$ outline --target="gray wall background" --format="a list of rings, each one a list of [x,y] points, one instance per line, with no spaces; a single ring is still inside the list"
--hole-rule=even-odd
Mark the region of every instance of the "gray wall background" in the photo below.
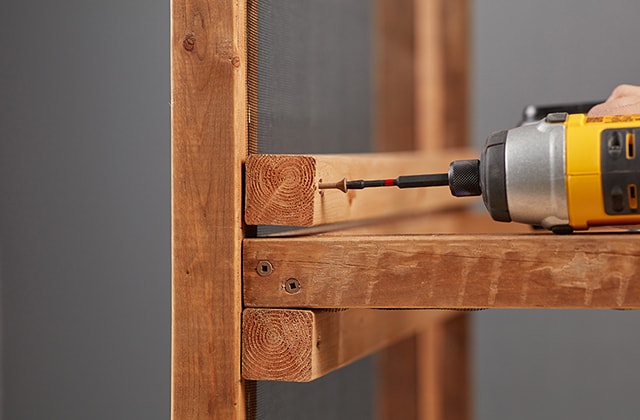
[[[148,0],[65,0],[61,1],[23,0],[1,2],[0,21],[0,246],[2,297],[2,347],[3,411],[5,419],[159,419],[169,417],[170,321],[170,211],[169,2]]]
[[[0,196],[0,259],[2,412],[5,419],[160,419],[169,417],[170,319],[169,3],[152,1],[24,0],[3,3],[0,15]],[[634,47],[640,36],[640,3],[631,0],[589,1],[567,0],[518,1],[474,0],[473,132],[479,146],[489,132],[514,125],[524,104],[601,99],[619,82],[639,83],[640,56]],[[475,316],[476,409],[478,419],[535,418],[629,418],[640,409],[640,402],[634,393],[640,369],[637,364],[640,315],[634,312],[530,311],[485,311]]]

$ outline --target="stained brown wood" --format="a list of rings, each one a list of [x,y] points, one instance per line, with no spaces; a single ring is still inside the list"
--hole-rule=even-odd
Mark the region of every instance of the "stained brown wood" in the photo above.
[[[244,248],[244,298],[246,306],[313,308],[364,308],[368,307],[403,308],[640,308],[640,242],[635,234],[577,234],[565,236],[544,233],[517,235],[444,235],[320,237],[246,240]],[[269,260],[273,267],[273,274],[262,278],[255,271],[259,260]],[[283,289],[283,283],[290,278],[296,278],[302,287],[298,293],[290,294]]]
[[[384,349],[377,357],[378,380],[377,385],[377,418],[381,420],[407,419],[412,420],[418,418],[418,408],[420,404],[420,398],[418,391],[417,362],[423,360],[426,355],[417,351],[417,338],[420,332]]]
[[[416,119],[416,143],[418,148],[429,150],[468,145],[469,93],[469,9],[468,0],[447,0],[419,1],[415,2],[416,35],[415,48],[416,78],[416,113],[422,117]],[[415,369],[417,376],[416,382],[419,390],[416,402],[418,406],[416,419],[429,420],[454,419],[461,420],[470,418],[470,412],[466,410],[454,412],[445,408],[450,405],[442,402],[452,400],[458,407],[469,407],[468,394],[471,381],[462,381],[460,366],[464,365],[467,357],[464,346],[454,353],[441,351],[440,345],[446,337],[454,336],[463,337],[467,331],[461,332],[452,324],[432,324],[428,331],[418,335],[414,342],[416,349]],[[459,226],[461,232],[477,232],[477,223],[467,224],[466,231],[457,217],[443,217],[440,227],[446,229],[445,225],[452,222]],[[464,314],[458,317],[458,324],[464,323],[468,316]],[[447,384],[458,381],[457,388],[452,388]],[[513,226],[493,224],[494,228],[500,226]]]
[[[363,223],[344,226],[336,230],[325,229],[324,235],[341,236],[372,235],[437,234],[487,234],[528,233],[532,231],[531,227],[522,224],[512,223],[503,223],[494,221],[487,212],[480,208],[444,208],[437,209],[412,216],[387,218],[383,220],[376,220],[376,224],[369,224]],[[300,229],[299,233],[304,233],[304,229]],[[315,228],[306,228],[310,230]]]
[[[378,385],[378,418],[382,420],[400,418],[433,420],[440,419],[463,420],[471,418],[471,408],[469,391],[471,378],[469,357],[467,353],[468,341],[469,318],[467,312],[455,311],[450,317],[426,324],[424,330],[385,349],[378,357],[378,362],[380,379]]]
[[[469,7],[468,0],[436,0],[434,1],[415,1],[415,44],[416,104],[415,109],[416,117],[416,143],[418,149],[431,150],[447,147],[457,147],[467,144],[468,131],[467,130],[469,90],[468,74],[469,62]]]
[[[375,47],[373,72],[375,89],[374,126],[374,150],[380,152],[415,150],[415,131],[416,119],[414,95],[416,74],[415,76],[414,25],[419,23],[414,21],[414,0],[374,0]]]
[[[472,199],[459,199],[452,197],[447,187],[405,189],[389,188],[350,190],[346,193],[338,190],[325,190],[321,193],[318,189],[319,182],[336,182],[342,179],[366,179],[393,178],[402,175],[447,171],[451,160],[477,157],[477,153],[469,149],[456,149],[440,153],[403,153],[348,155],[250,155],[246,163],[246,198],[245,221],[251,225],[263,224],[274,225],[309,226],[330,223],[368,219],[385,216],[412,213],[449,206],[462,206],[470,203]]]
[[[176,420],[189,419],[243,419],[245,415],[245,392],[240,370],[241,328],[241,245],[243,236],[241,226],[242,164],[247,152],[245,3],[219,0],[172,0],[171,70],[172,88],[172,243],[173,253],[172,298],[172,418]]]
[[[416,371],[419,407],[419,413],[418,418],[432,420],[442,419],[459,420],[471,419],[470,376],[470,363],[468,351],[469,345],[469,317],[464,314],[459,315],[427,326],[426,331],[416,337],[416,352],[425,356],[418,360]]]
[[[469,94],[469,49],[470,19],[468,0],[398,1],[376,0],[376,44],[375,81],[376,91],[375,148],[379,151],[407,150],[412,149],[437,150],[447,147],[457,147],[468,144]]]
[[[424,311],[395,311],[352,309],[335,312],[324,311],[274,309],[246,309],[243,314],[243,375],[244,379],[308,382],[413,334],[431,323],[440,322],[456,314],[449,311],[428,310]]]

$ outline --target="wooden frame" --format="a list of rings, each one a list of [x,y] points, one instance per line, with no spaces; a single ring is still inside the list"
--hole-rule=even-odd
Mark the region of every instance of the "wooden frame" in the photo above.
[[[242,419],[246,417],[247,385],[241,375],[242,243],[245,231],[242,222],[242,172],[248,149],[248,104],[255,93],[248,89],[247,59],[253,53],[247,50],[247,10],[247,3],[219,0],[172,0],[171,54],[172,70],[172,256],[173,262],[172,289],[173,303],[172,342],[172,419],[210,418]],[[416,115],[426,110],[441,123],[429,122],[445,128],[446,118],[436,105],[446,96],[442,92],[433,99],[417,102],[409,120],[416,124]],[[426,314],[421,321],[417,313],[388,315],[367,311],[364,319],[377,320],[393,327],[404,316],[414,317],[416,324],[430,325],[435,315]],[[323,314],[313,311],[312,331],[321,329],[338,319],[350,319],[352,312]],[[365,354],[404,336],[404,334],[379,336],[352,354]],[[430,13],[430,24],[438,25],[435,34],[447,29],[438,23],[448,12],[439,8],[436,14]],[[430,49],[428,53],[435,63],[447,61],[446,49]],[[446,89],[435,77],[428,88],[421,86],[421,94],[431,95],[434,89]],[[378,143],[382,150],[388,150],[392,140],[389,136]],[[396,83],[393,69],[382,84]],[[327,363],[319,372],[329,371],[339,365]],[[379,0],[382,7],[388,10],[392,2]],[[400,109],[394,115],[404,119],[408,114]],[[412,92],[413,81],[408,81],[406,92]],[[401,13],[397,15],[405,19],[413,13]],[[406,149],[415,148],[417,143],[413,141]],[[412,48],[413,53],[424,62],[418,52]],[[352,360],[352,355],[337,363]],[[418,396],[410,403],[416,406]],[[445,0],[432,0],[444,4]]]
[[[172,345],[172,418],[179,420],[200,418],[241,419],[245,417],[246,395],[240,367],[241,340],[241,248],[243,236],[242,223],[242,166],[247,154],[246,34],[245,3],[216,0],[173,0],[172,5],[172,229],[173,266],[172,295],[173,304]]]
[[[435,308],[442,309],[527,308],[640,309],[640,282],[633,281],[640,277],[640,245],[633,234],[579,234],[560,236],[546,232],[539,234],[499,235],[446,235],[309,237],[278,239],[246,240],[244,251],[244,301],[248,307],[343,308]],[[255,270],[260,261],[268,261],[273,267],[273,274],[261,277]],[[287,291],[285,285],[294,278],[298,285],[294,293]]]

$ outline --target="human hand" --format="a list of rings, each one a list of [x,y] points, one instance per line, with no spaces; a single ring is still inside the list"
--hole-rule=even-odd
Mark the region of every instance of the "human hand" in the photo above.
[[[624,84],[615,88],[609,97],[604,103],[597,105],[590,109],[587,115],[590,117],[612,115],[640,114],[640,86]]]

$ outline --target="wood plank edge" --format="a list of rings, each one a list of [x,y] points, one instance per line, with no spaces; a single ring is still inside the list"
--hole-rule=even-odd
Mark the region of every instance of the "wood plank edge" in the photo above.
[[[246,307],[345,308],[413,308],[454,309],[512,308],[640,309],[640,283],[634,280],[640,276],[640,244],[635,233],[604,233],[561,235],[531,233],[504,235],[466,235],[324,236],[318,237],[248,239],[245,243],[244,298]],[[257,259],[269,261],[274,270],[272,275],[258,278],[255,269]],[[287,293],[282,287],[290,277],[300,282],[299,293]],[[340,294],[334,289],[340,284]]]
[[[392,188],[342,191],[336,190],[325,190],[321,192],[317,187],[320,182],[336,182],[342,179],[360,179],[393,178],[404,175],[447,171],[452,160],[478,157],[476,152],[466,147],[444,152],[418,153],[385,153],[330,155],[250,155],[246,160],[245,205],[245,222],[250,225],[314,226],[331,223],[363,220],[399,214],[415,213],[429,209],[438,209],[444,206],[459,205],[464,201],[452,197],[447,187],[403,189]]]
[[[393,311],[362,309],[354,309],[337,311],[247,308],[243,311],[242,358],[242,375],[245,380],[266,380],[300,382],[308,382],[316,379],[426,328],[432,323],[442,321],[457,315],[457,311]]]

